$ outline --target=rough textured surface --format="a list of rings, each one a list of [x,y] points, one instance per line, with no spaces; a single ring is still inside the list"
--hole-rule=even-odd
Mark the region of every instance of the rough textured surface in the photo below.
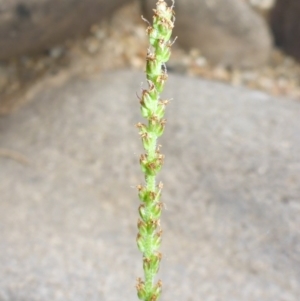
[[[296,0],[277,0],[275,6],[272,11],[270,20],[272,29],[274,34],[276,44],[289,54],[300,60],[300,5],[300,1]]]
[[[174,31],[179,38],[177,42],[187,49],[194,48],[198,48],[210,60],[217,64],[239,67],[253,67],[265,64],[269,57],[272,41],[267,25],[261,16],[253,11],[249,5],[244,1],[238,0],[229,0],[225,1],[221,0],[208,1],[204,0],[187,0],[176,2],[176,21]],[[144,7],[144,12],[148,19],[152,19],[152,10],[155,6],[156,0],[141,0]]]
[[[140,255],[135,245],[136,225],[138,200],[134,186],[142,180],[137,163],[141,147],[137,132],[133,124],[140,120],[135,92],[144,78],[144,74],[122,71],[85,79],[73,79],[60,88],[47,89],[21,111],[0,119],[0,148],[6,150],[0,158],[0,301],[47,301],[120,300],[135,300],[134,278],[141,275]],[[265,94],[185,77],[170,76],[165,97],[175,97],[168,109],[168,125],[161,150],[167,155],[165,167],[161,177],[165,184],[163,200],[166,204],[162,224],[164,231],[161,277],[164,283],[164,292],[161,300],[258,301],[298,301],[300,293],[300,239],[299,235],[300,219],[300,126],[299,122],[300,102],[271,98]]]
[[[66,39],[87,31],[92,24],[102,18],[106,17],[115,9],[127,1],[121,0],[87,0],[83,1],[73,0],[28,0],[24,1],[16,0],[0,0],[0,59],[5,59],[15,56],[44,50]]]

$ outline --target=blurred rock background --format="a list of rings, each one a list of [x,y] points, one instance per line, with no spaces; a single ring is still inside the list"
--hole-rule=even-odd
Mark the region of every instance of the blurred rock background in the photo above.
[[[94,301],[136,300],[135,278],[141,275],[141,256],[135,245],[138,199],[134,187],[143,180],[137,161],[142,147],[134,124],[141,120],[136,93],[145,81],[144,71],[146,50],[148,46],[145,30],[147,23],[141,20],[141,14],[148,18],[155,1],[87,0],[0,0],[0,276],[0,301]],[[162,300],[211,301],[299,301],[300,291],[300,122],[300,83],[298,23],[299,1],[285,0],[177,0],[176,5],[176,33],[179,38],[173,46],[171,59],[168,63],[169,79],[163,97],[173,98],[167,112],[168,125],[162,143],[167,163],[160,176],[165,185],[163,201],[166,205],[162,222],[164,232],[163,245],[162,277],[164,284]]]
[[[92,72],[129,66],[140,70],[144,69],[143,56],[147,43],[144,31],[147,24],[139,18],[142,13],[149,19],[156,0],[114,1],[89,0],[85,1],[68,0],[64,1],[8,0],[0,0],[0,112],[4,113],[10,111],[16,105],[16,95],[21,95],[26,98],[26,94],[35,91],[43,80],[76,72]],[[188,0],[176,3],[177,16],[175,33],[179,38],[175,45],[174,54],[168,70],[191,75],[228,82],[235,85],[245,85],[251,88],[264,90],[274,95],[289,95],[295,98],[300,98],[300,69],[297,60],[300,56],[299,41],[299,2],[295,0]]]

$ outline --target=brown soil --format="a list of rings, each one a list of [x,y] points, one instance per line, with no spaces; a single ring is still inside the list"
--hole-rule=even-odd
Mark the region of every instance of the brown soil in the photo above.
[[[146,24],[141,20],[138,5],[136,3],[125,6],[117,12],[112,19],[92,26],[89,35],[65,43],[54,48],[43,54],[32,56],[25,56],[0,63],[0,114],[6,114],[17,108],[30,99],[33,94],[43,89],[47,84],[60,85],[71,76],[85,76],[118,68],[131,68],[143,70],[147,46],[147,38],[145,32]],[[175,42],[171,59],[169,63],[169,70],[190,75],[229,83],[233,85],[240,85],[264,91],[274,96],[286,96],[300,100],[300,66],[296,61],[280,52],[278,49],[274,49],[269,64],[258,69],[245,70],[231,69],[220,66],[213,66],[206,58],[202,56],[200,51],[193,49],[189,52],[184,52]]]

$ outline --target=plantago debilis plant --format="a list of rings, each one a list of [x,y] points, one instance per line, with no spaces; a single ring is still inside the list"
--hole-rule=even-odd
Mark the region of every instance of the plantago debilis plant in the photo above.
[[[139,208],[140,219],[138,221],[138,227],[137,244],[139,249],[143,255],[143,260],[144,280],[138,277],[136,286],[139,299],[146,301],[156,301],[161,293],[162,283],[160,279],[156,284],[154,279],[158,271],[162,256],[159,250],[161,242],[162,231],[160,228],[160,218],[163,205],[160,199],[163,183],[156,184],[156,176],[163,166],[164,155],[160,153],[160,147],[157,143],[157,139],[163,134],[166,122],[164,118],[165,108],[168,102],[167,100],[161,100],[160,97],[167,79],[167,72],[165,63],[169,60],[171,52],[170,49],[172,45],[170,41],[175,19],[173,9],[174,3],[170,6],[163,0],[158,0],[154,10],[153,25],[149,25],[146,31],[149,37],[150,46],[147,53],[146,64],[146,75],[148,83],[148,90],[143,90],[140,100],[142,116],[147,120],[147,124],[137,123],[145,153],[140,156],[140,163],[145,179],[145,185],[138,185],[138,193],[141,204]]]

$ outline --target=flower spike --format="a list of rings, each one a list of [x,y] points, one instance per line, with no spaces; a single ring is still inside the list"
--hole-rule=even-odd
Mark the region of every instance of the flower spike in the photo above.
[[[162,231],[160,228],[160,218],[162,210],[164,206],[160,199],[163,186],[161,182],[157,185],[156,182],[156,176],[162,167],[164,159],[164,155],[160,153],[160,145],[157,145],[157,139],[163,134],[166,122],[164,115],[168,101],[160,99],[160,95],[163,90],[168,77],[166,63],[169,59],[171,54],[171,47],[176,39],[170,41],[175,20],[174,5],[174,0],[172,0],[172,6],[168,6],[164,0],[158,0],[154,10],[153,25],[142,16],[142,18],[148,25],[146,32],[148,36],[150,45],[147,51],[146,64],[146,76],[148,84],[148,89],[143,90],[139,98],[141,111],[142,116],[147,120],[147,124],[137,123],[137,127],[146,153],[140,156],[140,165],[145,178],[145,185],[137,185],[138,195],[141,202],[139,209],[139,213],[137,243],[139,249],[143,255],[144,281],[139,277],[136,286],[139,299],[145,301],[155,301],[160,297],[162,284],[161,280],[155,283],[155,277],[158,271],[162,256],[159,250],[161,242]]]

